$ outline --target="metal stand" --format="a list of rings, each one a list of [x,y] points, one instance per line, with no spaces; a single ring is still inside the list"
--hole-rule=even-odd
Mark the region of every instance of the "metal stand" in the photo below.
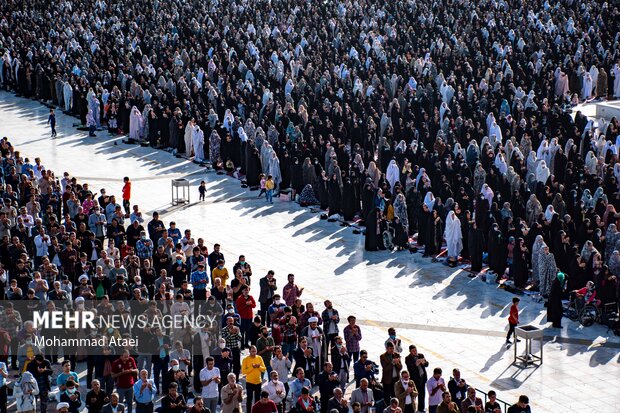
[[[189,180],[181,178],[179,179],[174,179],[171,181],[172,203],[173,206],[180,204],[190,203],[190,195]],[[179,188],[181,188],[182,195],[179,197]]]
[[[543,330],[533,326],[528,325],[524,326],[520,326],[515,329],[514,356],[513,364],[523,363],[524,367],[528,367],[530,364],[535,365],[541,365],[543,361]],[[525,343],[525,355],[517,355],[517,339],[519,338],[523,339]],[[537,339],[540,339],[540,355],[532,354],[532,341]]]

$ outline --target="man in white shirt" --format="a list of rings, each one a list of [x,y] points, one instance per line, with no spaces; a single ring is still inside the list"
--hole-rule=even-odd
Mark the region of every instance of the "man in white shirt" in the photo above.
[[[401,378],[395,385],[395,396],[399,401],[399,405],[403,411],[403,413],[416,413],[416,400],[418,393],[417,389],[414,383],[410,378],[409,372],[406,369],[401,372]]]
[[[41,227],[37,233],[39,234],[34,237],[34,243],[36,248],[35,259],[35,267],[38,268],[41,263],[42,258],[48,255],[48,249],[51,245],[51,239],[45,233],[44,227]]]
[[[182,246],[182,250],[186,257],[189,258],[193,253],[193,248],[195,247],[195,243],[193,238],[191,235],[191,230],[185,230],[185,234],[181,241]]]
[[[133,211],[130,215],[130,224],[133,224],[134,221],[138,221],[140,224],[144,223],[144,218],[142,217],[142,213],[139,209],[139,205],[133,205]]]
[[[40,180],[42,177],[45,170],[45,168],[41,163],[41,161],[39,157],[35,158],[34,173],[35,176],[37,180]]]
[[[16,219],[18,213],[16,208],[12,206],[11,201],[10,199],[5,199],[4,201],[4,205],[0,211],[4,212],[9,221],[9,223],[11,227],[15,225]]]
[[[205,402],[205,407],[209,409],[212,413],[216,412],[218,402],[219,390],[218,386],[221,380],[220,371],[218,367],[214,367],[215,362],[213,357],[206,357],[206,366],[201,370],[199,375],[202,386],[201,396],[202,396]]]
[[[71,180],[70,176],[68,172],[64,172],[63,177],[60,181],[61,187],[62,192],[64,193],[67,187],[67,186],[71,184]]]
[[[176,301],[171,305],[170,310],[170,314],[175,317],[181,315],[188,315],[190,311],[189,305],[185,302],[184,303],[184,298],[182,294],[177,294],[176,297]]]
[[[283,413],[284,409],[283,401],[285,400],[287,392],[283,383],[279,380],[279,376],[278,372],[274,370],[270,374],[270,380],[261,388],[269,393],[269,399],[273,401],[276,405],[279,413]]]
[[[27,213],[26,207],[21,207],[20,210],[20,214],[18,218],[21,218],[22,222],[27,229],[30,230],[35,224],[33,217]]]
[[[443,400],[442,395],[447,389],[444,379],[441,377],[442,373],[442,368],[435,368],[433,372],[433,376],[427,381],[426,385],[429,398],[429,411],[432,412],[436,411],[437,407]]]
[[[174,350],[170,352],[170,360],[175,359],[179,361],[179,369],[186,372],[188,371],[188,368],[191,364],[191,355],[189,350],[183,348],[183,344],[180,340],[176,340],[174,344],[175,348]]]

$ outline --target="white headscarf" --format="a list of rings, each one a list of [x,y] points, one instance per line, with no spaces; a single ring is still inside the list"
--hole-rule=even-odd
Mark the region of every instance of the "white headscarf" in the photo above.
[[[553,216],[555,213],[554,209],[552,205],[548,205],[545,212],[545,220],[549,222],[552,220]]]
[[[396,162],[396,160],[392,159],[389,164],[387,170],[386,175],[386,179],[389,183],[392,190],[393,192],[395,183],[399,181],[400,176],[399,172],[399,168]]]
[[[508,167],[508,166],[501,152],[497,152],[499,153],[496,155],[494,164],[498,169],[502,175],[506,175]]]
[[[494,192],[493,191],[489,186],[489,185],[485,183],[482,187],[480,192],[488,202],[490,208],[492,205],[492,201],[494,196]]]
[[[541,160],[538,165],[536,171],[536,180],[544,184],[546,182],[550,175],[550,171],[546,164],[545,160]]]
[[[447,245],[448,252],[448,256],[458,258],[459,254],[463,248],[462,240],[461,223],[459,219],[456,215],[454,211],[450,211],[446,219],[445,230],[444,235]]]
[[[429,211],[432,211],[434,207],[435,203],[435,198],[432,192],[429,191],[425,196],[423,203],[428,207]]]

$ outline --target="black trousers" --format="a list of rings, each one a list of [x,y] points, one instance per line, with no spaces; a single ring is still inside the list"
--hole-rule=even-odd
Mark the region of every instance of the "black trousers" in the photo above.
[[[420,412],[424,411],[425,404],[426,388],[426,383],[424,382],[415,382],[418,392],[418,411]]]
[[[267,302],[263,303],[261,301],[260,306],[259,315],[260,315],[264,325],[268,327],[272,326],[271,325],[271,321],[268,316],[268,309],[271,304],[272,304],[273,300],[273,299],[269,298]]]
[[[4,385],[0,388],[0,413],[7,413],[7,387],[8,386]]]
[[[123,206],[127,214],[131,213],[131,209],[130,200],[123,200]]]
[[[151,403],[147,403],[145,404],[136,402],[136,413],[153,413],[154,405],[151,401]]]
[[[255,384],[250,383],[246,383],[246,398],[247,396],[246,405],[247,411],[251,413],[253,402],[260,400],[261,387],[261,383]]]
[[[195,289],[193,290],[194,296],[194,315],[195,317],[200,314],[200,308],[206,304],[206,289]]]
[[[384,397],[385,405],[388,406],[390,405],[390,401],[392,397],[394,397],[395,393],[394,392],[394,381],[390,382],[392,383],[383,383]]]
[[[506,338],[506,340],[509,340],[511,336],[515,333],[515,329],[517,325],[518,324],[515,324],[509,323],[509,329]]]
[[[49,392],[48,390],[44,390],[39,393],[38,397],[40,405],[40,412],[43,413],[47,413],[47,410],[49,398]]]
[[[95,368],[95,356],[91,355],[90,355],[88,356],[87,357],[87,388],[90,389],[91,387],[92,382]]]
[[[237,377],[238,380],[239,376],[239,375],[241,371],[241,351],[239,347],[234,347],[230,349],[232,354],[233,360],[233,371]]]

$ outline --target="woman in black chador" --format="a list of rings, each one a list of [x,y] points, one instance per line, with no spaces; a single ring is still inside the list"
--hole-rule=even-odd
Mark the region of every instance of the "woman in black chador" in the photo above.
[[[565,285],[565,274],[559,271],[552,284],[547,305],[547,321],[552,323],[553,328],[562,328],[561,321],[563,314],[562,298],[564,293]]]
[[[484,244],[485,243],[483,231],[477,226],[476,222],[472,220],[469,226],[468,246],[471,262],[471,272],[477,273],[481,271],[482,267]]]
[[[418,221],[418,236],[417,241],[419,245],[427,245],[427,239],[429,224],[431,217],[431,212],[426,204],[422,204],[421,208],[421,212]]]
[[[432,256],[437,255],[440,251],[441,246],[442,242],[442,222],[437,211],[433,210],[428,216],[428,221],[426,231],[426,238],[425,251],[424,256]]]
[[[259,180],[259,176],[261,172],[261,166],[259,154],[253,143],[248,142],[246,146],[247,171],[246,178],[247,184],[250,189],[258,189],[260,183]]]
[[[290,166],[290,177],[291,181],[290,186],[294,190],[296,194],[300,194],[304,188],[304,184],[302,176],[302,166],[297,157],[295,157],[292,162]]]
[[[395,216],[394,223],[395,234],[393,242],[399,250],[408,248],[408,235],[406,230],[399,218]]]
[[[382,214],[379,208],[374,207],[369,213],[366,219],[365,250],[370,251],[376,251],[380,249],[386,249],[383,245],[383,241],[382,234],[383,231]]]
[[[497,224],[493,224],[492,228],[489,233],[488,240],[488,256],[489,268],[497,274],[501,276],[504,272],[506,267],[506,248],[503,236]]]
[[[366,219],[370,212],[374,206],[374,202],[375,192],[372,183],[368,180],[364,185],[361,196],[362,200],[362,219]]]
[[[327,210],[329,205],[328,188],[328,179],[325,171],[322,171],[319,177],[318,182],[318,192],[321,210]]]
[[[336,174],[333,174],[328,184],[328,189],[329,215],[340,214],[342,209],[342,196],[341,191],[338,180]]]
[[[523,238],[519,238],[516,242],[515,246],[513,250],[513,261],[512,265],[510,269],[510,274],[514,281],[516,287],[522,288],[526,285],[528,278],[528,268],[527,264],[528,250],[525,245]]]
[[[356,203],[354,188],[350,178],[346,178],[343,183],[342,196],[342,211],[343,217],[345,221],[353,221],[356,211],[355,207]]]

